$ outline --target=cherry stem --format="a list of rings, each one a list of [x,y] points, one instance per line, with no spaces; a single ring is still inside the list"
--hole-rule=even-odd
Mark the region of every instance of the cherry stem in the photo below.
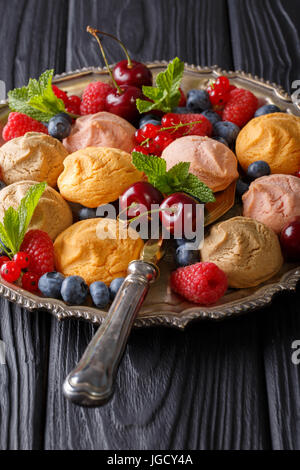
[[[105,36],[109,37],[114,40],[118,42],[119,46],[120,45],[124,52],[126,56],[128,64],[128,68],[132,68],[133,66],[132,61],[127,50],[125,46],[116,36],[112,35],[112,34],[97,30],[97,34],[98,33]]]
[[[89,26],[87,26],[87,32],[91,34],[96,40],[98,44],[102,55],[106,66],[108,70],[109,74],[114,85],[120,95],[123,93],[123,90],[119,87],[114,78],[110,68],[101,42],[98,36],[98,34],[103,34],[98,30]],[[106,33],[104,34],[109,34],[107,33]]]

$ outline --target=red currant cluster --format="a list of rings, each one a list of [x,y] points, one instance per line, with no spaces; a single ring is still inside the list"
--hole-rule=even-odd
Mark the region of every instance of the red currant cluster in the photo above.
[[[11,260],[6,256],[0,256],[0,270],[2,278],[6,281],[11,283],[17,281],[21,275],[22,271],[27,269],[30,264],[30,256],[26,253],[22,252],[18,252]],[[38,284],[39,276],[35,273],[27,271],[23,273],[22,280],[22,287],[27,290],[33,292],[38,290]]]
[[[135,132],[135,139],[138,145],[133,150],[147,155],[150,154],[160,156],[165,148],[176,139],[188,135],[210,136],[212,133],[212,126],[209,120],[200,114],[186,114],[166,113],[161,120],[161,125],[157,125],[149,123],[144,126]]]
[[[209,95],[211,103],[214,107],[214,111],[221,113],[224,106],[228,101],[230,96],[230,91],[236,88],[235,86],[231,85],[228,78],[224,76],[221,76],[216,79],[216,81],[212,83],[208,86],[207,91]]]

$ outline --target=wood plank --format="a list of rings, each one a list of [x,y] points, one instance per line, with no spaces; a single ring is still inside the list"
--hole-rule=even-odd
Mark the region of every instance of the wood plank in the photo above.
[[[170,329],[156,328],[137,330],[132,333],[126,353],[118,375],[115,394],[111,402],[99,409],[84,409],[68,403],[61,393],[63,379],[78,361],[92,335],[92,327],[75,321],[67,321],[62,324],[52,321],[47,407],[47,423],[45,435],[45,449],[257,449],[269,447],[268,423],[262,357],[260,353],[259,314],[215,324],[207,322],[192,325],[184,333]]]
[[[43,448],[44,436],[45,401],[45,387],[47,382],[48,356],[48,349],[50,318],[45,312],[32,313],[0,299],[0,338],[6,343],[7,364],[0,367],[0,449],[34,449]],[[25,85],[30,77],[36,77],[47,68],[54,67],[58,73],[65,70],[66,33],[68,1],[64,0],[53,0],[49,2],[42,2],[38,0],[11,0],[1,2],[1,27],[0,32],[1,50],[0,79],[5,81],[8,91],[11,87]]]
[[[299,0],[247,0],[246,4],[241,0],[228,0],[234,68],[252,73],[283,86],[287,91],[291,91],[291,82],[300,78],[300,62],[299,58],[300,38],[299,30],[300,26],[299,9]]]
[[[229,14],[231,29],[233,55],[235,69],[241,69],[278,83],[290,91],[292,81],[300,78],[300,59],[299,55],[300,39],[300,18],[298,13],[300,1],[266,0],[248,0],[246,9],[245,2],[238,0],[229,0]],[[292,351],[291,346],[293,340],[300,339],[300,324],[299,290],[297,296],[283,298],[275,302],[273,307],[269,309],[264,319],[262,340],[264,355],[264,364],[268,397],[269,418],[271,433],[272,447],[276,449],[300,449],[300,415],[299,411],[300,395],[300,367],[293,364],[291,360]]]
[[[90,410],[76,407],[65,400],[61,392],[63,380],[80,358],[94,331],[90,325],[69,320],[62,324],[52,320],[49,368],[45,449],[191,449],[268,448],[270,444],[265,398],[265,385],[257,314],[232,321],[216,324],[208,323],[194,324],[185,332],[159,328],[133,331],[118,377],[115,395],[111,402],[102,408]],[[186,61],[206,65],[217,63],[224,68],[232,68],[231,49],[225,1],[203,1],[155,0],[151,2],[136,0],[118,2],[104,1],[82,1],[74,0],[70,3],[67,60],[68,70],[101,63],[96,45],[85,31],[88,24],[118,35],[125,42],[134,58],[142,60],[170,59],[177,55]],[[105,40],[109,61],[113,62],[122,58],[122,53],[116,45]]]
[[[27,83],[30,77],[37,77],[46,69],[54,68],[57,73],[65,71],[65,60],[68,4],[68,0],[51,0],[51,2],[42,2],[38,0],[12,0],[1,2],[1,17],[5,19],[1,21],[0,40],[2,45],[0,73],[0,80],[5,80],[7,91],[16,86],[22,86]]]

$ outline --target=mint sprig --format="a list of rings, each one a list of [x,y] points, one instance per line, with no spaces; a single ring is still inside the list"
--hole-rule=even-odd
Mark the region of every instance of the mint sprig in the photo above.
[[[214,202],[215,198],[212,190],[197,177],[189,172],[190,164],[189,162],[181,162],[174,166],[168,171],[166,168],[166,161],[162,158],[155,156],[145,155],[139,152],[132,152],[132,163],[138,170],[145,173],[150,183],[163,193],[168,195],[177,192],[183,191],[205,203]]]
[[[11,110],[25,114],[34,119],[41,121],[47,122],[55,115],[62,112],[67,112],[64,103],[61,99],[57,98],[52,88],[52,81],[54,70],[47,70],[43,73],[42,73],[38,80],[34,79],[30,79],[26,87],[17,88],[8,92],[8,103]],[[72,117],[76,117],[74,114]]]
[[[184,70],[184,64],[177,56],[168,66],[166,70],[158,74],[156,78],[156,87],[147,86],[143,86],[142,89],[144,95],[152,101],[150,102],[145,100],[139,99],[136,100],[137,108],[141,114],[153,110],[160,110],[166,113],[171,111],[173,108],[177,106],[180,100],[180,93],[179,88]]]
[[[0,232],[1,248],[6,252],[9,257],[11,257],[19,251],[21,245],[33,215],[35,209],[41,197],[47,186],[47,182],[42,182],[34,185],[30,188],[22,199],[17,210],[10,206],[5,212],[2,224],[0,221]]]

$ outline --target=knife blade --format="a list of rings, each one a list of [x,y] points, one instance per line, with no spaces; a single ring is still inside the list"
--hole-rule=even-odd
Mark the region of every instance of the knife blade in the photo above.
[[[114,383],[118,367],[124,351],[135,318],[146,296],[150,286],[159,276],[159,269],[156,265],[164,253],[162,248],[163,240],[160,238],[156,240],[151,239],[146,242],[141,252],[139,260],[132,261],[128,267],[128,274],[120,288],[109,310],[105,319],[88,346],[80,361],[74,370],[70,372],[65,381],[63,387],[64,395],[73,402],[82,406],[97,406],[105,404],[112,397]]]

